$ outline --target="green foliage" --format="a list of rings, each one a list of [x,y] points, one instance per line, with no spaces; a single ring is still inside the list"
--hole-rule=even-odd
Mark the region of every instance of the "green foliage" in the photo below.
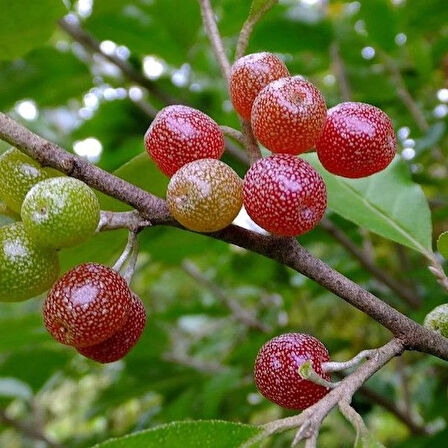
[[[427,201],[420,186],[411,181],[406,165],[397,157],[388,168],[381,172],[363,179],[347,179],[330,174],[323,169],[315,154],[309,154],[304,157],[321,173],[325,180],[327,186],[329,207],[342,216],[367,229],[392,240],[408,246],[422,253],[431,252],[431,228],[430,213]],[[415,209],[408,207],[411,202],[419,212],[416,217]]]
[[[179,447],[190,448],[194,448],[199,445],[205,448],[225,448],[240,447],[245,442],[257,435],[260,430],[256,427],[234,423],[218,421],[200,421],[196,422],[183,422],[173,423],[150,430],[141,432],[125,438],[113,440],[97,445],[98,448],[137,448],[143,445],[148,448],[174,448]]]
[[[253,362],[260,347],[272,337],[288,331],[308,332],[322,340],[335,360],[347,360],[363,349],[379,346],[391,335],[369,318],[304,277],[268,259],[204,236],[169,227],[153,226],[139,233],[140,254],[131,288],[144,300],[149,322],[139,343],[122,362],[101,366],[78,355],[74,349],[57,345],[43,328],[40,299],[0,305],[0,408],[18,421],[32,425],[38,416],[39,430],[68,448],[88,448],[112,438],[105,446],[152,446],[153,442],[170,446],[234,446],[256,434],[255,426],[238,426],[231,421],[256,425],[291,415],[260,397],[252,381]],[[372,255],[375,265],[416,292],[423,304],[415,311],[375,277],[320,227],[298,239],[311,253],[420,323],[431,310],[448,300],[428,269],[422,253],[431,252],[434,236],[441,235],[437,251],[448,258],[447,167],[447,117],[435,114],[445,103],[436,96],[445,85],[448,45],[446,0],[368,0],[319,2],[288,0],[277,3],[254,28],[248,51],[273,51],[282,57],[292,74],[302,74],[319,87],[331,107],[342,100],[334,49],[337,44],[353,100],[371,103],[385,110],[405,137],[398,139],[398,152],[412,147],[383,173],[361,180],[347,180],[324,173],[329,189],[329,218],[361,249]],[[140,106],[147,103],[158,109],[166,105],[149,91],[131,98],[129,89],[139,85],[97,55],[89,52],[56,25],[66,11],[65,4],[97,42],[114,41],[116,50],[137,73],[147,73],[153,59],[162,63],[163,73],[149,82],[179,103],[201,109],[220,124],[239,127],[209,41],[202,28],[198,0],[94,0],[92,12],[77,9],[82,2],[54,0],[2,0],[0,20],[0,108],[36,133],[71,151],[88,138],[96,138],[103,146],[95,164],[164,199],[168,180],[144,153],[143,136],[152,119]],[[391,361],[367,383],[369,389],[402,410],[409,393],[412,415],[436,431],[430,435],[414,435],[398,417],[359,391],[352,404],[365,420],[373,437],[388,448],[440,448],[446,446],[446,364],[435,358],[405,352],[402,367]],[[62,272],[82,262],[93,261],[111,265],[126,245],[126,230],[97,233],[85,243],[59,251]],[[250,13],[259,10],[270,0],[211,0],[229,58],[234,52],[239,30]],[[182,265],[184,259],[194,263],[206,278],[273,330],[265,333],[244,326],[214,292],[187,274]],[[328,448],[353,445],[355,433],[336,411],[324,421],[318,444]],[[0,427],[0,446],[36,448],[42,445],[3,423]],[[423,131],[403,100],[404,85],[430,127]],[[128,211],[131,207],[97,192],[102,210]],[[264,441],[266,448],[285,448],[291,445],[292,431]],[[384,63],[383,52],[392,58],[404,81],[400,88]],[[226,152],[223,159],[243,177],[247,167]],[[0,204],[0,226],[9,225],[21,217],[9,211],[6,217]],[[364,59],[362,49],[371,46],[377,51],[372,59]],[[31,120],[21,107],[37,107]],[[190,422],[215,418],[229,423]],[[399,32],[407,37],[405,44],[396,44]],[[441,149],[441,161],[434,157],[435,144]],[[321,169],[313,153],[305,156]],[[0,141],[0,154],[10,147]],[[20,203],[34,181],[22,191]],[[365,440],[363,446],[379,446]],[[11,184],[7,191],[19,190]]]
[[[437,241],[437,248],[440,253],[444,258],[448,259],[448,232],[443,232],[439,237]]]
[[[2,12],[0,16],[0,59],[13,59],[23,55],[31,49],[45,43],[50,37],[56,26],[56,21],[63,15],[66,10],[61,0],[44,0],[37,2],[33,0],[2,0]]]

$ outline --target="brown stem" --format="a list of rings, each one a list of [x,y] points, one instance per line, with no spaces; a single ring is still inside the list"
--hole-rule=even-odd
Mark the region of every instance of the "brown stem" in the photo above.
[[[245,22],[240,32],[236,48],[235,55],[235,60],[237,60],[243,56],[246,51],[252,33],[255,26],[261,19],[279,0],[268,0],[258,12],[253,15],[251,11],[248,17]]]
[[[103,52],[100,47],[100,43],[89,34],[84,31],[76,24],[66,18],[64,18],[59,21],[59,26],[71,36],[75,40],[89,50],[99,54],[110,62],[119,67],[125,76],[148,90],[152,95],[161,101],[168,104],[174,104],[175,102],[173,98],[158,88],[155,83],[145,77],[140,72],[136,70],[126,61],[114,55],[110,55]]]
[[[198,0],[201,8],[201,13],[205,29],[216,56],[223,76],[227,84],[229,80],[231,67],[216,23],[213,10],[210,3],[210,0]]]
[[[342,101],[350,101],[352,97],[352,93],[351,89],[346,72],[344,63],[340,54],[340,50],[339,43],[335,41],[330,47],[330,54],[332,62],[333,70],[337,79],[340,90]]]
[[[404,341],[407,349],[413,349],[432,354],[448,361],[448,339],[421,326],[327,265],[322,261],[312,255],[293,238],[285,238],[260,234],[232,225],[222,230],[208,235],[208,236],[234,244],[273,259],[303,274],[374,319]],[[0,138],[21,150],[44,165],[50,166],[79,179],[98,190],[131,205],[138,210],[143,218],[150,220],[153,225],[169,225],[182,228],[171,216],[165,201],[111,174],[92,165],[88,162],[66,152],[56,145],[38,136],[22,126],[3,113],[0,113]]]

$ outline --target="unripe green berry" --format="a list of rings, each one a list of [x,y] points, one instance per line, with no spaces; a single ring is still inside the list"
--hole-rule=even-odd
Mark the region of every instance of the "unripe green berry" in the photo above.
[[[21,212],[23,223],[32,238],[41,246],[57,248],[68,247],[78,244],[86,240],[94,234],[100,218],[100,209],[98,200],[92,189],[79,180],[69,177],[48,179],[37,184],[26,195]]]
[[[56,251],[38,247],[28,235],[22,223],[13,223],[0,228],[0,301],[5,302],[12,302],[25,300],[36,296],[47,290],[57,279],[59,272],[59,263]]]
[[[37,183],[48,178],[60,175],[56,170],[48,168],[43,168],[35,161],[25,154],[15,148],[11,148],[0,156],[0,198],[7,206],[10,210],[20,213],[22,203],[28,191]]]
[[[439,333],[444,337],[448,338],[448,303],[439,306],[432,310],[425,318],[424,322],[424,326],[429,329],[435,331]]]

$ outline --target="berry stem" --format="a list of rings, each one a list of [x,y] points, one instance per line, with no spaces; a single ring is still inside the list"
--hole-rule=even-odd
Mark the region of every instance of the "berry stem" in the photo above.
[[[344,362],[326,362],[322,363],[322,372],[331,372],[345,370],[359,364],[362,360],[371,358],[377,351],[375,348],[370,350],[364,350],[357,354],[356,356],[349,360]]]
[[[221,125],[220,124],[220,128],[224,135],[225,135],[237,141],[243,145],[243,147],[246,143],[244,136],[240,131],[229,126]]]
[[[242,57],[245,53],[249,42],[250,37],[256,24],[279,0],[269,0],[262,6],[263,7],[254,13],[251,8],[251,10],[248,17],[244,23],[240,32],[236,48],[235,55],[235,61]]]
[[[330,382],[322,378],[314,369],[311,360],[309,360],[300,365],[298,372],[302,378],[324,387],[330,389],[334,389],[339,383]],[[322,363],[322,367],[325,364],[329,363]]]
[[[130,231],[129,231],[127,244],[126,245],[122,253],[113,266],[112,269],[118,272],[122,269],[126,261],[130,256],[130,255],[134,250],[136,243],[136,232]]]
[[[139,250],[137,235],[138,234],[134,233],[134,237],[132,243],[132,248],[130,256],[128,260],[127,266],[122,275],[123,277],[126,281],[129,286],[130,284],[135,271],[135,268],[138,256]]]
[[[242,129],[243,131],[243,135],[245,146],[248,151],[249,158],[251,166],[254,163],[258,160],[262,158],[262,155],[256,139],[254,135],[252,130],[251,123],[245,120],[241,120]]]
[[[216,22],[213,10],[211,5],[210,0],[198,0],[200,5],[202,17],[205,29],[210,41],[217,59],[223,76],[227,83],[230,76],[230,65]]]

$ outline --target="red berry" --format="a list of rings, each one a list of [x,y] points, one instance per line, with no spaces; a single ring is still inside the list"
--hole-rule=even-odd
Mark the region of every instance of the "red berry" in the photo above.
[[[43,309],[44,321],[46,328],[55,339],[61,343],[78,347],[84,347],[100,343],[109,338],[122,327],[128,316],[131,305],[131,292],[125,280],[115,271],[105,266],[94,263],[80,264],[69,271],[57,281],[45,300]]]
[[[296,156],[285,154],[276,154],[259,160],[253,164],[246,174],[243,185],[243,193],[244,207],[251,218],[261,227],[274,234],[284,236],[293,236],[305,233],[313,229],[322,218],[325,212],[327,203],[327,193],[324,181],[318,172],[306,161]]]
[[[138,341],[144,329],[146,322],[146,312],[143,304],[139,297],[133,294],[131,306],[128,317],[122,328],[115,333],[112,337],[99,344],[82,348],[77,348],[77,351],[86,357],[101,363],[107,363],[114,362],[124,357],[135,345]]]
[[[208,158],[220,159],[224,150],[224,138],[222,132],[216,122],[200,111],[183,105],[173,105],[164,108],[157,114],[147,131],[144,139],[146,150],[162,172],[168,176],[172,176],[176,171],[186,164],[199,159]]]
[[[316,146],[318,156],[323,166],[331,173],[348,178],[356,178],[365,177],[385,169],[394,158],[396,151],[396,143],[394,131],[389,117],[381,110],[369,104],[352,102],[347,102],[337,105],[329,110],[324,130]]]
[[[330,360],[329,355],[324,345],[318,340],[310,335],[297,333],[290,333],[281,335],[270,340],[260,349],[255,362],[254,373],[256,386],[260,393],[274,403],[285,408],[297,410],[303,410],[314,404],[327,394],[329,389],[302,378],[298,372],[299,367],[306,361],[311,360],[313,368],[317,374],[326,380],[330,381],[330,374],[322,372],[321,364]]]
[[[282,78],[272,82],[263,89],[255,99],[252,109],[251,120],[254,133],[258,140],[271,151],[277,153],[300,154],[313,147],[322,132],[326,117],[326,107],[324,98],[315,86],[299,77]]]
[[[284,63],[277,57],[271,53],[265,52],[247,55],[241,58],[236,61],[232,68],[230,80],[230,93],[233,104],[236,110],[241,117],[248,121],[251,119],[251,113],[253,102],[260,91],[269,83],[280,78],[290,76],[289,72]]]

